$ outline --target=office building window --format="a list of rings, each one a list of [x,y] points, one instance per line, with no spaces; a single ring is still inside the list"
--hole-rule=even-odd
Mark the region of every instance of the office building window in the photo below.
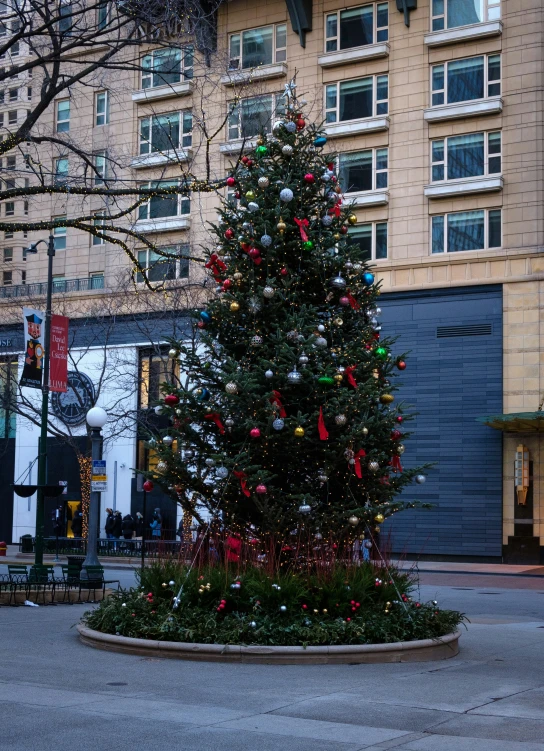
[[[12,279],[13,273],[10,269],[9,271],[5,270],[2,272],[2,276],[3,286],[11,286],[12,284]]]
[[[437,31],[471,25],[487,21],[498,20],[501,16],[500,0],[432,0],[431,6],[432,30]]]
[[[232,108],[228,120],[228,139],[249,138],[257,135],[262,132],[270,133],[274,118],[284,111],[284,100],[283,95],[263,95],[244,99]]]
[[[54,227],[53,231],[55,250],[62,250],[66,249],[67,243],[67,228],[63,226]],[[58,216],[53,218],[56,220],[65,220],[67,216]]]
[[[166,350],[162,352],[143,350],[140,353],[140,364],[139,381],[140,385],[139,400],[139,406],[144,409],[156,405],[161,399],[161,385],[165,383],[175,384],[179,384],[179,362],[168,357]]]
[[[157,282],[178,279],[186,279],[189,275],[189,263],[190,247],[187,243],[182,245],[160,248],[158,253],[147,249],[138,252],[138,261],[141,267],[145,271],[145,276],[149,282]],[[137,272],[137,282],[144,282],[144,276],[141,272]]]
[[[279,24],[274,26],[267,26],[249,30],[231,35],[229,41],[229,69],[232,70],[253,68],[259,66],[286,61],[286,24]]]
[[[94,170],[93,177],[94,185],[97,186],[103,185],[108,176],[108,167],[107,152],[104,150],[94,154],[93,159],[95,171]]]
[[[455,252],[493,248],[501,247],[501,209],[496,209],[459,212],[433,216],[431,220],[431,253]]]
[[[95,93],[95,126],[102,126],[109,123],[109,91],[103,91]]]
[[[95,212],[92,223],[95,230],[99,233],[101,233],[105,225],[105,218],[101,212]],[[106,241],[104,237],[100,234],[91,234],[93,246],[104,245]]]
[[[13,261],[13,248],[11,247],[4,247],[3,252],[3,258],[4,262],[9,262]]]
[[[141,87],[144,89],[178,83],[184,80],[193,79],[193,46],[186,46],[182,48],[168,48],[156,50],[145,56],[142,61]]]
[[[388,148],[381,148],[341,154],[338,159],[338,172],[339,182],[344,193],[361,192],[387,188],[388,182]]]
[[[366,77],[361,79],[343,81],[325,86],[325,110],[327,123],[339,122],[371,117],[388,113],[388,75],[383,75]]]
[[[15,212],[15,202],[11,201],[9,201],[5,203],[5,216],[14,216]]]
[[[354,226],[349,229],[347,239],[349,245],[358,245],[363,254],[361,259],[367,261],[387,258],[387,222],[380,222],[376,223],[366,223]]]
[[[325,21],[325,52],[330,52],[368,45],[388,40],[388,3],[376,3],[337,11],[333,13],[326,14]]]
[[[451,137],[444,139],[438,139],[431,142],[431,152],[432,168],[431,177],[433,181],[453,180],[501,173],[501,131],[495,131],[487,133],[483,132]]]
[[[110,6],[109,2],[105,1],[99,3],[97,11],[97,26],[100,31],[106,28],[109,22],[110,10]]]
[[[147,117],[140,120],[140,154],[163,153],[182,147],[189,147],[192,143],[192,111],[185,111]]]
[[[67,99],[56,101],[56,128],[57,132],[68,132],[70,128],[70,100]]]
[[[56,185],[61,185],[66,183],[68,178],[69,166],[69,161],[68,157],[60,157],[55,160],[54,167],[54,181]]]
[[[431,66],[432,92],[432,106],[482,99],[487,97],[498,96],[501,92],[501,63],[499,54],[491,54],[457,60]]]
[[[149,201],[139,207],[138,219],[157,219],[185,215],[190,213],[190,200],[189,191],[183,193],[171,192],[173,193],[161,196],[152,196]],[[158,181],[146,184],[141,187],[168,189],[180,186],[178,180],[171,180],[169,181]]]
[[[58,25],[59,33],[65,36],[71,36],[73,32],[72,3],[66,0],[62,0],[59,9],[59,15],[60,19]]]

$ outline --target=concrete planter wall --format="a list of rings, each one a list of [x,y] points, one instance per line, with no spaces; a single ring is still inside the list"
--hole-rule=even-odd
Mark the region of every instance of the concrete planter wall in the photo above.
[[[387,644],[308,647],[308,648],[289,646],[282,647],[199,644],[148,640],[111,635],[92,630],[80,624],[77,626],[82,643],[95,648],[139,655],[202,661],[274,664],[329,664],[362,663],[389,663],[444,660],[455,656],[459,653],[458,641],[461,634],[457,631],[440,638]]]

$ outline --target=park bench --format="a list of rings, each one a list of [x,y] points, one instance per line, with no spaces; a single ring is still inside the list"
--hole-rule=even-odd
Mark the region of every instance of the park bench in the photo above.
[[[87,602],[90,602],[90,594],[93,590],[93,600],[96,596],[96,589],[102,589],[103,597],[105,596],[106,585],[117,584],[118,589],[120,585],[119,580],[105,580],[103,567],[99,565],[82,566],[82,573],[86,571],[86,576],[80,577],[79,586],[79,601],[81,601],[81,593],[82,589],[88,590],[88,595]]]

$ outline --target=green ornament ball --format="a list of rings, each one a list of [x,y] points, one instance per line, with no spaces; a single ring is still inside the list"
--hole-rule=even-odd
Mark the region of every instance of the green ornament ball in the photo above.
[[[382,360],[386,359],[388,354],[387,349],[383,347],[380,347],[376,348],[375,353],[378,358]]]
[[[262,156],[267,154],[268,152],[268,148],[264,145],[260,145],[256,147],[255,152],[257,155]]]
[[[309,250],[313,249],[314,245],[313,241],[309,240],[302,242],[303,249]]]
[[[318,378],[318,384],[322,386],[328,387],[334,385],[335,382],[333,377],[327,376],[322,376]]]
[[[248,190],[245,194],[246,199],[251,200],[252,200],[255,198],[255,194],[252,190]]]

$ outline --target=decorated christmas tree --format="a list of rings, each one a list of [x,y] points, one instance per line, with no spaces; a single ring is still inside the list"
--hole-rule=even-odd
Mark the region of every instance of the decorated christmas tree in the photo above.
[[[206,266],[216,285],[216,297],[194,315],[200,333],[198,349],[181,342],[172,342],[171,357],[179,360],[181,377],[176,385],[163,385],[164,400],[157,409],[170,417],[171,427],[149,441],[160,457],[156,470],[148,475],[180,502],[188,519],[195,518],[201,523],[215,518],[222,529],[261,544],[267,538],[289,550],[295,535],[334,541],[339,546],[363,535],[373,537],[385,519],[406,506],[398,495],[411,481],[425,482],[420,468],[402,468],[407,412],[395,399],[395,377],[406,367],[404,353],[393,354],[394,341],[381,335],[379,300],[380,290],[363,251],[349,236],[349,227],[358,221],[343,196],[334,156],[325,152],[326,135],[306,121],[291,85],[286,88],[286,108],[268,135],[259,136],[256,147],[240,160],[226,181],[231,195],[222,207],[218,224],[211,227],[217,246],[207,252]]]

